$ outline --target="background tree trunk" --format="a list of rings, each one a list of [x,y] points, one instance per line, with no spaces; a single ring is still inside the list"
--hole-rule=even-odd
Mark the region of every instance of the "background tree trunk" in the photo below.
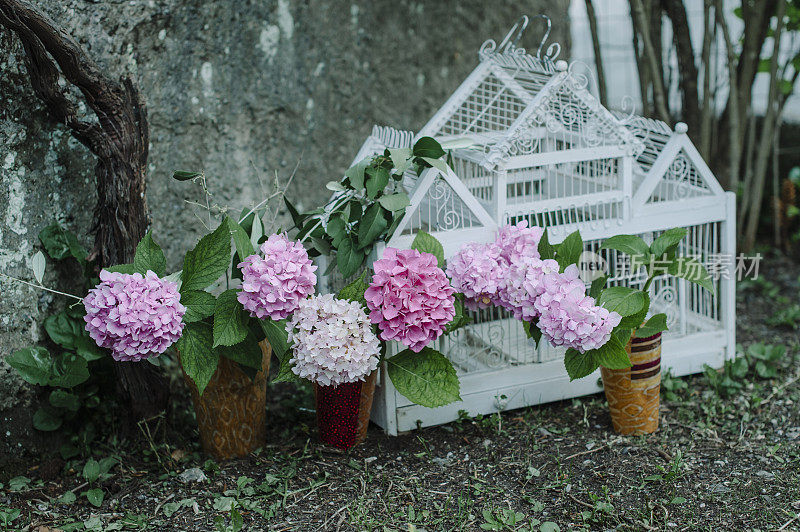
[[[0,0],[0,24],[17,34],[23,45],[26,65],[34,90],[54,118],[68,127],[74,137],[87,147],[97,158],[95,172],[98,197],[93,228],[94,246],[89,256],[99,267],[131,262],[138,242],[145,234],[149,223],[145,194],[149,133],[146,109],[134,82],[126,76],[118,82],[109,79],[71,37],[36,7],[24,0]],[[166,380],[156,367],[146,362],[116,362],[118,391],[137,420],[154,416],[166,407],[168,396]],[[86,105],[96,114],[97,122],[79,119],[76,106],[58,83],[61,76],[82,92]]]

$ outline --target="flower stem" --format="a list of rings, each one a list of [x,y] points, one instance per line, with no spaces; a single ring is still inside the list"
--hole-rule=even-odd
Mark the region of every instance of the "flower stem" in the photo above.
[[[35,284],[0,272],[0,276],[1,275],[14,281],[36,288],[60,295],[70,297],[82,302],[83,298],[71,294],[48,288],[44,286]]]

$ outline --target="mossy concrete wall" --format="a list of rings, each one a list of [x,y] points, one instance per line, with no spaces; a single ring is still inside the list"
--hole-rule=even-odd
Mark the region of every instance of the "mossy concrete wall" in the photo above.
[[[203,199],[199,187],[170,180],[174,169],[204,169],[216,202],[237,210],[263,197],[264,185],[276,173],[285,180],[299,162],[290,195],[306,208],[326,195],[323,184],[341,174],[374,123],[418,130],[477,63],[477,50],[486,38],[500,39],[521,14],[547,13],[553,20],[552,40],[562,43],[562,57],[568,57],[568,0],[510,0],[505,2],[420,0],[341,1],[337,0],[43,0],[39,2],[110,74],[133,73],[148,103],[151,132],[148,196],[156,238],[167,252],[170,269],[178,267],[180,254],[194,243],[203,227],[189,201]],[[33,94],[22,59],[17,37],[0,28],[0,272],[30,280],[29,259],[39,248],[37,233],[54,218],[78,234],[87,246],[94,202],[93,157],[49,116]],[[34,394],[1,359],[17,348],[43,340],[42,319],[64,300],[0,277],[0,427],[7,450],[30,436],[29,421]],[[74,290],[75,271],[50,271],[46,281],[67,291]],[[533,23],[522,44],[535,48],[541,32],[540,20]]]

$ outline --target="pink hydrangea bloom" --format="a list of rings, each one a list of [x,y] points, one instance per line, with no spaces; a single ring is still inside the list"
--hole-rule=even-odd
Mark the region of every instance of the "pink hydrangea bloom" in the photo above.
[[[378,367],[380,343],[373,331],[365,311],[359,303],[335,298],[331,293],[302,300],[287,324],[288,340],[293,350],[293,355],[290,361],[294,374],[323,386],[336,385],[362,380]]]
[[[114,273],[103,269],[100,273],[100,283],[84,298],[86,330],[99,346],[110,349],[114,359],[120,361],[136,361],[163,353],[171,345],[180,338],[184,326],[182,319],[186,309],[181,303],[176,283],[160,278],[150,270],[144,276],[139,273],[130,274]]]
[[[492,304],[496,305],[499,301],[498,291],[504,282],[504,276],[507,266],[500,254],[500,248],[493,243],[467,243],[447,262],[447,275],[451,278],[454,289],[465,296],[465,305],[471,309],[485,308]]]
[[[535,304],[545,291],[543,280],[546,275],[557,273],[559,269],[558,263],[552,259],[542,260],[538,258],[529,257],[520,259],[509,266],[505,273],[501,287],[498,293],[500,306],[510,311],[516,319],[530,321],[539,317],[540,313]]]
[[[373,263],[375,273],[365,295],[370,314],[371,322],[378,325],[383,340],[397,340],[417,353],[442,334],[446,326],[455,316],[454,291],[444,273],[438,266],[434,255],[413,250],[401,250],[387,247],[382,258]]]
[[[301,301],[314,293],[316,281],[315,272],[317,268],[312,262],[301,243],[289,240],[285,235],[273,234],[260,247],[263,256],[256,254],[248,256],[238,266],[242,269],[243,280],[241,290],[236,298],[252,316],[262,319],[268,316],[274,320],[284,319],[297,309]]]
[[[509,263],[513,263],[525,257],[534,258],[541,258],[537,248],[545,230],[540,227],[536,226],[529,228],[526,219],[515,225],[507,225],[499,229],[496,242],[501,251],[501,256],[506,259]]]
[[[585,294],[585,286],[579,277],[578,268],[572,264],[561,274],[556,272],[545,275],[542,280],[543,292],[535,303],[535,308],[540,314],[538,325],[543,334],[553,345],[571,347],[581,352],[597,348],[605,344],[610,337],[612,329],[620,323],[621,316],[595,304],[595,300]]]

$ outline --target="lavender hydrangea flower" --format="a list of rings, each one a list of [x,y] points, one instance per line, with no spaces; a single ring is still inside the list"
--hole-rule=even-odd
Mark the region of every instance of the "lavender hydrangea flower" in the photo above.
[[[553,345],[571,347],[581,352],[598,348],[605,344],[610,337],[612,329],[620,323],[621,317],[618,313],[609,311],[603,307],[595,305],[595,299],[585,294],[585,286],[579,277],[578,267],[571,265],[561,274],[556,272],[545,275],[542,280],[543,292],[536,302],[535,307],[540,314],[538,325],[543,334]]]
[[[498,292],[504,283],[504,278],[507,266],[498,246],[493,243],[467,243],[447,262],[447,275],[451,278],[453,287],[465,296],[465,305],[470,309],[475,310],[499,304],[499,296]]]
[[[504,275],[502,283],[498,292],[499,305],[510,311],[516,319],[530,321],[540,316],[540,312],[537,308],[536,303],[545,291],[543,280],[546,275],[557,273],[559,269],[558,263],[552,259],[543,260],[532,257],[524,257],[509,266]]]
[[[186,310],[181,303],[176,283],[158,277],[154,272],[126,274],[101,270],[100,283],[84,298],[86,330],[99,346],[110,349],[114,359],[120,361],[136,361],[163,353],[171,345],[180,338],[184,326],[182,319]]]
[[[369,320],[363,308],[359,303],[335,298],[332,294],[303,299],[287,324],[288,340],[294,351],[289,363],[293,364],[292,370],[295,374],[323,386],[330,386],[362,380],[378,367],[380,342],[372,330]]]
[[[510,265],[524,258],[540,258],[538,247],[540,241],[544,233],[543,229],[537,226],[529,227],[527,220],[523,220],[515,225],[507,225],[499,229],[496,241],[496,244],[500,249],[501,256],[507,260]]]
[[[414,250],[401,250],[387,247],[382,258],[373,263],[375,273],[365,295],[372,323],[379,325],[382,340],[397,340],[417,353],[443,333],[447,325],[455,316],[454,289],[450,285],[444,271],[438,267],[435,255]]]
[[[260,319],[269,317],[274,320],[284,319],[297,309],[301,301],[314,293],[316,282],[315,272],[317,268],[312,262],[301,243],[289,240],[285,235],[273,234],[260,247],[263,256],[255,254],[247,257],[238,265],[242,272],[243,278],[241,290],[236,298],[251,315]]]

